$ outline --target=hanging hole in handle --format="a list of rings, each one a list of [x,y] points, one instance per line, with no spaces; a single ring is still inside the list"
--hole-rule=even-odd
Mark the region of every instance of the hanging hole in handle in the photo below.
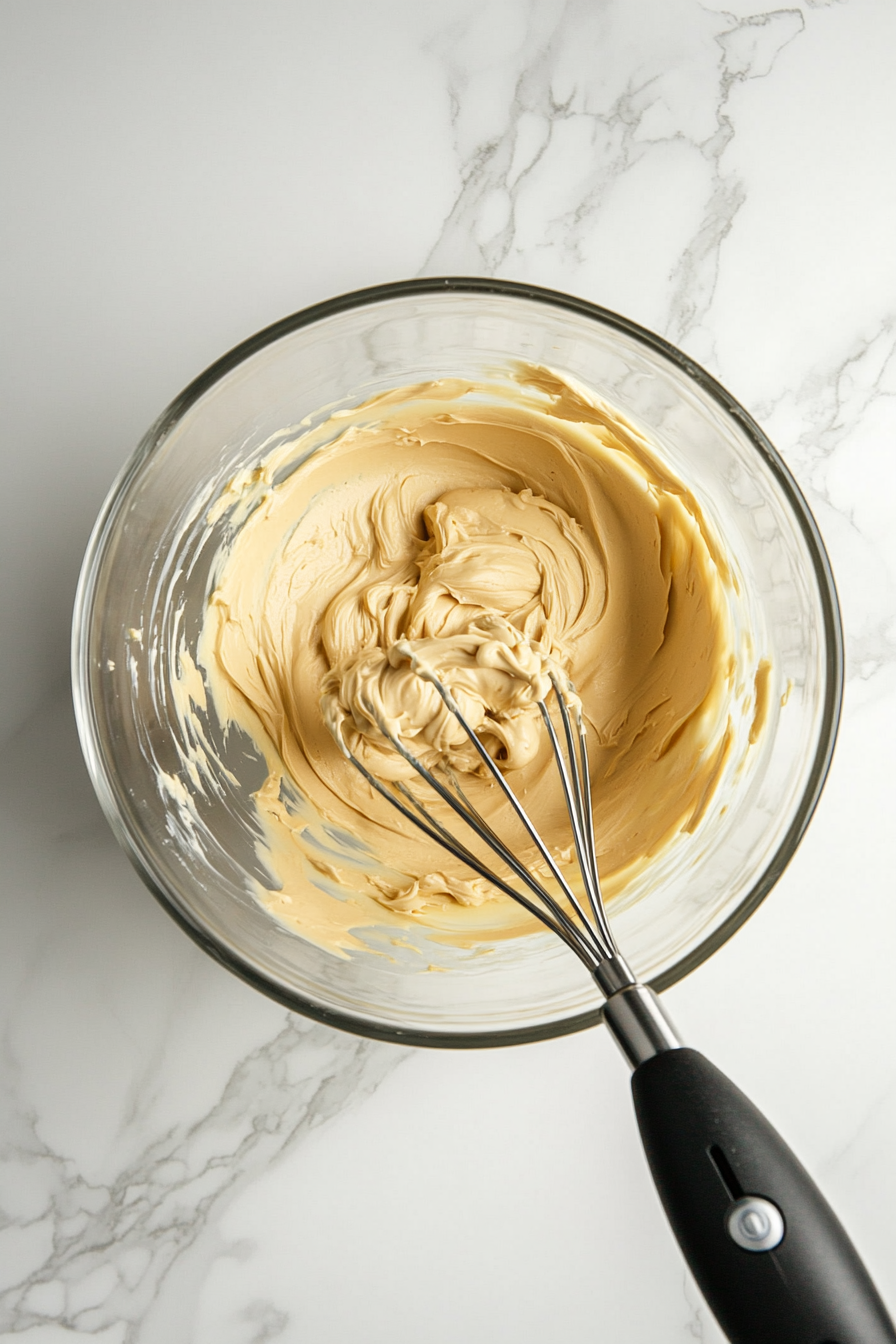
[[[720,1180],[731,1200],[735,1202],[744,1197],[744,1191],[725,1153],[719,1145],[713,1144],[707,1148],[707,1155]],[[823,1341],[822,1344],[833,1344],[833,1342]]]

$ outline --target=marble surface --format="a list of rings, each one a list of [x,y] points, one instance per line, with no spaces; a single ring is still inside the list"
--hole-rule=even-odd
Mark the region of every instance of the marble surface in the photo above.
[[[896,1310],[896,920],[891,852],[896,701],[896,180],[893,173],[895,8],[890,0],[807,0],[769,11],[742,0],[379,0],[129,4],[7,1],[3,10],[4,303],[2,680],[2,937],[0,941],[0,1339],[29,1344],[218,1344],[542,1340],[664,1344],[721,1340],[664,1224],[636,1137],[625,1070],[604,1030],[498,1053],[427,1053],[365,1042],[294,1018],[206,960],[153,902],[108,833],[80,760],[66,683],[68,631],[77,568],[95,514],[114,475],[158,410],[215,356],[264,324],[333,293],[412,274],[494,274],[562,288],[622,312],[676,341],[718,376],[763,424],[796,474],[821,524],[842,593],[849,664],[843,728],[829,783],[807,839],[768,902],[734,940],[667,997],[684,1031],[766,1109],[822,1184]]]

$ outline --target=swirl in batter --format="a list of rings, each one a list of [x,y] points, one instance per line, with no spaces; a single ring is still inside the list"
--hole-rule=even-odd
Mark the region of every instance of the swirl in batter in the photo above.
[[[352,747],[379,778],[400,778],[411,770],[382,739],[370,706],[429,764],[448,760],[479,809],[531,863],[535,855],[508,821],[506,804],[433,687],[415,675],[395,647],[406,640],[441,672],[488,750],[506,772],[560,864],[572,862],[568,820],[537,705],[537,659],[546,656],[570,675],[581,698],[588,727],[599,868],[609,898],[677,837],[695,829],[730,758],[732,739],[729,711],[735,674],[728,566],[698,503],[639,432],[601,398],[543,368],[526,368],[493,386],[446,380],[390,391],[279,448],[249,478],[236,480],[218,506],[240,520],[218,576],[200,646],[200,658],[219,713],[248,731],[267,757],[269,778],[257,796],[273,878],[264,902],[304,936],[337,952],[364,945],[364,928],[414,924],[468,942],[518,935],[534,927],[530,916],[437,848],[375,794],[338,750],[324,719],[338,720]]]

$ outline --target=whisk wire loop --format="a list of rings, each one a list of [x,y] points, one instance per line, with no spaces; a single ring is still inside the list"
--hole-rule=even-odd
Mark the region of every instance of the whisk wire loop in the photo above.
[[[368,770],[343,741],[336,737],[346,756],[373,789],[430,838],[526,909],[549,928],[568,945],[591,971],[594,965],[594,952],[576,937],[572,937],[524,895],[503,880],[426,811],[425,807],[405,789],[405,793],[422,815],[417,816],[389,789]],[[573,935],[578,931],[572,926]]]
[[[583,952],[586,965],[592,970],[602,952],[593,930],[583,915],[577,901],[561,878],[564,893],[570,896],[575,909],[583,920],[583,929],[578,927],[559,904],[497,835],[483,817],[463,796],[459,798],[438,779],[406,746],[368,703],[364,708],[391,745],[452,810],[496,853],[542,902],[556,922],[549,922],[538,907],[527,903],[526,908],[545,923],[577,952]],[[417,810],[425,820],[428,834],[515,900],[520,900],[520,893],[502,881],[484,864],[470,864],[471,853],[428,812],[422,803],[405,790]],[[379,792],[399,806],[398,801],[390,791],[379,788]],[[402,813],[417,824],[421,824],[402,807]],[[464,730],[473,738],[473,730],[463,721]],[[361,765],[352,754],[348,753],[355,764]]]
[[[578,801],[574,795],[575,784],[570,781],[570,773],[563,759],[558,738],[546,704],[541,700],[539,707],[556,760],[565,802],[571,825],[572,834],[578,862],[589,903],[593,912],[596,912],[596,901],[587,853],[580,822],[581,815]],[[570,760],[574,772],[574,756],[570,754]]]
[[[570,772],[575,796],[575,808],[570,805],[565,771],[555,732],[544,702],[540,705],[561,774],[580,867],[594,920],[612,955],[618,955],[618,949],[608,921],[604,907],[594,841],[593,809],[585,727],[580,703],[575,709],[578,745],[576,749],[569,707],[555,674],[551,673],[550,678],[558,705],[566,741]]]
[[[554,918],[547,917],[542,909],[517,890],[501,880],[428,811],[423,803],[401,782],[396,782],[396,788],[414,807],[423,819],[423,825],[414,817],[409,818],[451,853],[460,858],[487,880],[498,886],[570,945],[569,938],[579,939],[586,963],[590,969],[593,964],[594,952],[590,945],[581,944],[579,931],[562,909],[502,842],[475,809],[470,809],[478,820],[475,824],[477,831],[480,824],[489,834],[489,845],[537,896]],[[473,826],[473,818],[463,814],[467,824]],[[394,795],[385,794],[391,801]]]
[[[423,833],[495,887],[514,900],[564,941],[601,983],[603,967],[623,966],[603,907],[594,842],[589,770],[584,724],[578,707],[574,729],[569,705],[556,675],[550,674],[565,737],[566,759],[545,699],[537,701],[557,765],[590,915],[585,910],[516,794],[446,686],[431,670],[418,665],[415,670],[433,686],[464,732],[493,780],[497,783],[569,905],[569,911],[552,895],[493,829],[465,793],[455,774],[447,764],[440,768],[449,784],[423,764],[369,703],[362,708],[397,753],[434,792],[510,870],[536,899],[534,900],[504,879],[447,828],[401,780],[390,785],[377,778],[349,748],[341,726],[334,734],[341,749],[371,787]]]
[[[467,720],[454,697],[441,680],[428,671],[420,673],[432,684],[449,710],[463,729],[489,773],[501,789],[564,895],[581,921],[599,955],[606,955],[594,935],[594,930],[575,893],[563,875],[557,863],[522,804],[480,739]],[[569,793],[565,767],[544,701],[538,701],[539,707],[551,730],[552,744],[564,784],[564,795],[574,832],[576,827],[575,812]],[[488,824],[477,814],[478,821],[484,828]]]

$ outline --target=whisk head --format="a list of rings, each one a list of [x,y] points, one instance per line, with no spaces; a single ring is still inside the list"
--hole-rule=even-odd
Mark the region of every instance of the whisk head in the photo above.
[[[396,645],[397,654],[407,659],[415,673],[434,687],[449,712],[456,719],[488,774],[498,786],[559,889],[559,896],[549,890],[498,834],[465,793],[454,771],[446,764],[435,771],[424,764],[369,700],[360,706],[388,743],[476,837],[507,867],[520,885],[512,885],[435,816],[430,808],[400,779],[380,780],[349,747],[344,732],[345,715],[324,715],[339,747],[372,788],[433,841],[531,913],[575,953],[607,994],[635,980],[618,950],[603,904],[594,839],[591,788],[584,715],[573,685],[557,666],[547,664],[540,685],[550,689],[536,700],[555,759],[585,896],[584,901],[576,894],[507,779],[466,718],[460,705],[439,674],[416,656],[410,643]],[[547,702],[552,691],[563,734],[558,734]]]

